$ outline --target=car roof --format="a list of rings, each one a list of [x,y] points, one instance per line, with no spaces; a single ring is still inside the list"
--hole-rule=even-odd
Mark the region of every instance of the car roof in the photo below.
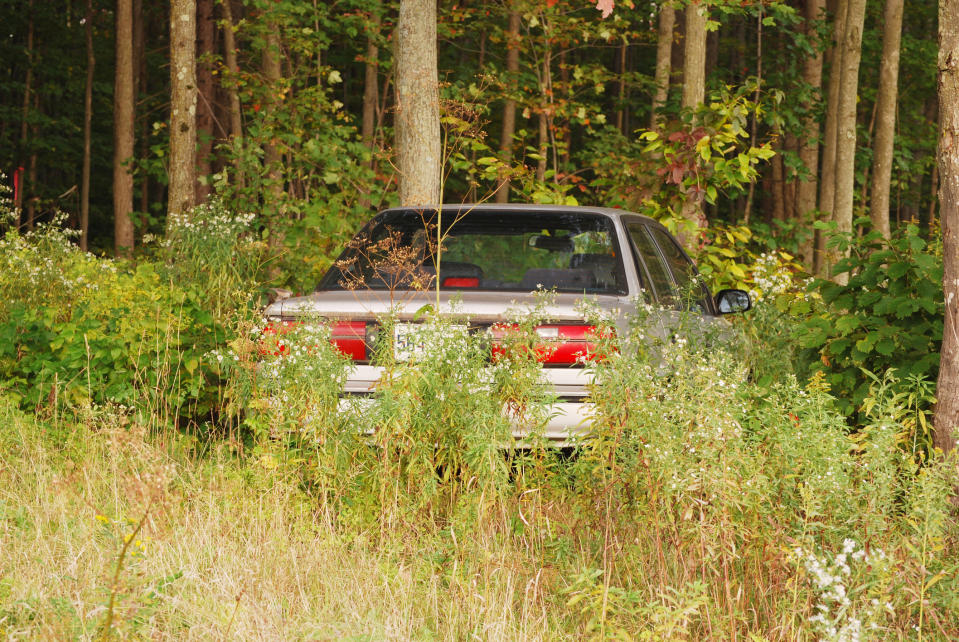
[[[597,214],[619,219],[623,216],[638,217],[646,223],[662,229],[666,229],[663,225],[650,217],[626,210],[617,208],[586,206],[516,203],[470,203],[458,204],[424,205],[389,208],[379,213],[377,217],[390,213],[423,210],[464,211],[503,212],[519,212],[532,214],[539,213]]]

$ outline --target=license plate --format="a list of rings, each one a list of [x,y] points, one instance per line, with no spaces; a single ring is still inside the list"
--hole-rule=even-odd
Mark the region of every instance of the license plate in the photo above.
[[[419,324],[397,323],[394,327],[394,356],[397,361],[416,361],[423,360],[428,354],[429,335],[437,331],[424,330],[423,326]],[[467,332],[467,325],[455,325],[449,327],[446,333],[447,337]]]

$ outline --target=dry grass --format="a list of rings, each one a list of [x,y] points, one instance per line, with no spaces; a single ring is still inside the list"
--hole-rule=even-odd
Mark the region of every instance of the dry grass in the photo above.
[[[362,534],[346,540],[314,508],[293,482],[267,466],[241,466],[224,449],[201,458],[191,454],[185,439],[153,436],[141,427],[120,425],[113,419],[69,426],[47,436],[31,418],[0,409],[3,426],[0,447],[0,636],[37,639],[96,638],[101,634],[121,540],[147,511],[145,523],[119,575],[113,631],[121,638],[184,639],[460,639],[474,635],[484,639],[533,639],[548,637],[549,622],[534,598],[518,611],[514,609],[515,596],[537,592],[525,570],[494,552],[475,565],[476,573],[446,572],[429,551],[409,550],[391,553],[367,544]]]

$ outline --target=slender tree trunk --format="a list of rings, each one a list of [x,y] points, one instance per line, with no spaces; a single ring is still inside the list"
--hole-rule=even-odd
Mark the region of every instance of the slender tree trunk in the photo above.
[[[619,132],[626,134],[625,125],[625,113],[626,73],[627,51],[628,45],[624,42],[619,46],[618,67],[618,76],[619,74],[617,97],[617,108],[615,113],[616,127]]]
[[[939,41],[938,68],[939,117],[940,131],[938,158],[940,182],[940,216],[943,234],[945,317],[939,376],[937,382],[934,443],[946,453],[955,448],[959,423],[959,0],[940,0],[938,33]]]
[[[773,220],[783,221],[786,220],[784,167],[782,158],[783,146],[771,160],[772,171],[771,184],[771,188],[772,206],[771,211]]]
[[[683,78],[682,108],[695,109],[704,102],[705,94],[706,29],[707,13],[707,6],[700,0],[692,0],[685,10],[685,36]],[[681,216],[690,223],[693,229],[705,228],[707,224],[700,198],[692,198],[687,195],[682,207]],[[680,233],[686,243],[691,241],[685,233]]]
[[[83,152],[81,182],[80,223],[80,248],[85,252],[88,248],[90,187],[91,157],[92,107],[92,92],[94,77],[95,58],[93,44],[93,31],[92,27],[93,13],[92,0],[87,0],[85,22],[84,21],[87,64],[86,81],[84,99],[84,119]]]
[[[502,161],[508,165],[512,163],[512,147],[516,124],[516,102],[513,96],[516,89],[519,66],[520,39],[519,32],[521,21],[521,14],[516,11],[510,11],[509,20],[506,62],[507,84],[509,95],[504,105],[502,127],[500,138],[500,156]],[[510,184],[508,179],[504,179],[499,182],[495,195],[495,203],[507,203],[509,200]]]
[[[436,0],[400,0],[395,42],[396,98],[395,123],[400,204],[406,206],[437,204],[442,200],[441,174],[442,158],[438,86],[436,19]]]
[[[695,108],[704,102],[705,91],[706,30],[707,8],[703,0],[692,0],[685,11],[686,23],[684,54],[682,106],[686,108]]]
[[[223,0],[221,5],[223,12],[223,23],[224,59],[227,69],[235,79],[239,72],[234,30],[234,23],[231,6],[231,0]],[[243,136],[240,100],[235,86],[231,85],[228,90],[229,100],[229,111],[230,135],[234,145],[240,144]],[[245,182],[241,161],[237,160],[235,171],[236,175],[235,179],[238,186],[242,189]]]
[[[548,119],[545,104],[538,115],[538,154],[537,167],[535,176],[537,181],[544,181],[547,167],[548,141]]]
[[[284,178],[282,168],[282,156],[274,143],[268,141],[264,145],[264,163],[266,170],[266,197],[264,207],[268,216],[268,223],[270,231],[269,242],[274,254],[280,251],[284,238],[283,204],[284,190]],[[274,24],[269,24],[261,62],[264,76],[272,96],[278,95],[282,79],[281,44],[278,30]],[[280,105],[275,98],[270,98],[265,106],[266,118],[272,128]]]
[[[24,93],[21,112],[20,135],[19,139],[20,143],[19,157],[21,163],[24,157],[27,145],[29,130],[28,124],[33,90],[33,80],[34,34],[34,0],[29,0],[27,8],[28,16],[27,47],[27,66],[24,83]],[[21,172],[19,188],[16,192],[14,205],[18,212],[22,212],[25,187],[23,177]]]
[[[361,135],[364,143],[375,151],[373,144],[374,134],[376,123],[376,111],[379,100],[378,91],[378,67],[379,49],[377,43],[381,21],[378,7],[374,7],[370,23],[370,32],[367,39],[363,101],[362,108],[362,122]]]
[[[214,51],[215,22],[213,0],[197,0],[197,29],[196,52],[198,60],[196,68],[197,78],[197,95],[196,128],[198,144],[196,154],[196,163],[197,171],[195,193],[196,203],[202,203],[207,201],[211,192],[209,177],[213,173],[211,162],[214,121],[213,107],[215,100],[215,86],[213,76],[213,68],[210,58]]]
[[[763,4],[758,6],[756,37],[756,89],[754,102],[758,106],[760,102],[763,76]],[[748,190],[744,207],[743,224],[749,225],[755,195],[756,181],[751,181]],[[755,148],[757,140],[758,114],[754,113],[751,118],[750,133],[750,146]]]
[[[113,179],[114,230],[115,252],[117,256],[131,256],[134,246],[134,228],[131,216],[133,209],[133,177],[128,165],[134,154],[135,108],[134,93],[133,38],[133,11],[132,0],[118,0],[116,18],[116,52],[114,106],[114,146]]]
[[[837,137],[839,114],[839,99],[840,95],[844,32],[848,3],[842,1],[837,7],[834,19],[833,39],[830,50],[830,64],[825,123],[821,174],[819,189],[819,209],[824,220],[831,220],[833,216],[836,185],[836,154],[838,142]],[[815,272],[820,276],[825,275],[827,260],[825,248],[825,235],[820,233],[816,237]]]
[[[171,111],[168,215],[185,214],[195,203],[195,179],[196,115],[197,99],[195,53],[196,29],[196,5],[194,0],[172,0],[170,17],[171,77]]]
[[[796,213],[801,225],[811,224],[815,217],[818,180],[820,124],[813,110],[814,100],[805,106],[810,111],[804,120],[805,133],[799,149],[799,157],[808,172],[807,180],[800,180],[797,185],[796,200]],[[813,47],[814,53],[803,60],[803,81],[817,94],[821,88],[823,60],[822,50],[817,35],[817,24],[819,19],[823,17],[825,6],[824,0],[807,0],[805,6],[805,32]],[[801,253],[804,262],[808,269],[814,269],[814,234],[810,233],[807,241],[802,244]]]
[[[883,47],[877,103],[877,125],[873,157],[874,162],[870,206],[870,212],[873,228],[880,231],[886,239],[890,234],[890,188],[896,115],[901,32],[903,13],[903,0],[886,0],[883,17]]]
[[[855,166],[858,84],[861,50],[862,32],[864,21],[866,0],[849,0],[847,18],[843,32],[841,82],[838,107],[839,119],[837,125],[836,178],[833,212],[833,218],[840,233],[847,233],[852,231],[855,188]],[[836,278],[838,282],[845,283],[849,275],[843,273]]]

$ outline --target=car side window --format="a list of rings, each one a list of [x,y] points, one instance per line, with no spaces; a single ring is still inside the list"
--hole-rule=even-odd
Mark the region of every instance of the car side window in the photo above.
[[[690,297],[705,311],[707,309],[705,300],[703,296],[707,294],[697,276],[694,264],[684,253],[674,238],[661,229],[651,228],[650,232],[657,242],[671,270],[681,296]]]
[[[647,270],[660,302],[666,304],[675,296],[676,292],[661,256],[648,234],[646,227],[640,223],[626,223],[627,230]]]
[[[695,273],[693,264],[684,254],[673,239],[666,233],[659,229],[651,229],[650,231],[661,249],[680,291],[685,292],[690,286],[690,282],[694,279]]]

